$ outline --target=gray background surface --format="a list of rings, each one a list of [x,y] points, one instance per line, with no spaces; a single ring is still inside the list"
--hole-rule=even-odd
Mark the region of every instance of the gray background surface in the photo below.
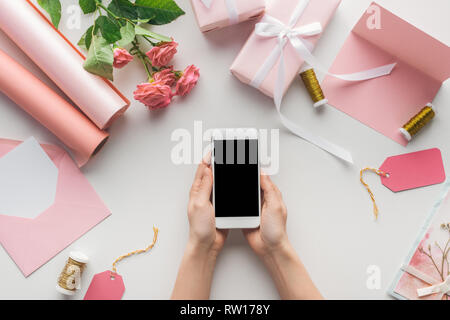
[[[254,26],[251,22],[203,35],[198,29],[188,0],[177,0],[187,14],[174,23],[155,29],[175,38],[180,44],[174,64],[180,69],[194,62],[201,70],[201,79],[197,87],[187,98],[177,99],[165,112],[148,112],[141,104],[133,101],[129,111],[110,128],[111,138],[100,153],[85,166],[82,170],[112,212],[111,216],[26,279],[4,250],[0,248],[0,299],[63,299],[53,288],[70,250],[78,249],[90,256],[91,261],[83,277],[83,288],[75,298],[81,300],[93,274],[108,270],[115,258],[134,249],[143,248],[153,240],[152,225],[161,229],[158,244],[152,252],[123,261],[117,267],[126,284],[125,299],[166,299],[170,295],[188,235],[186,208],[195,165],[173,165],[170,156],[175,143],[171,141],[171,132],[182,127],[193,133],[194,120],[203,120],[203,128],[232,127],[280,128],[280,171],[273,179],[282,191],[289,212],[288,231],[290,239],[325,297],[335,299],[389,299],[386,291],[410,248],[421,225],[442,188],[440,185],[395,194],[382,186],[376,176],[367,175],[367,181],[373,189],[380,208],[379,222],[373,222],[372,205],[368,195],[359,182],[359,169],[368,166],[378,166],[389,156],[435,147],[440,148],[448,169],[450,152],[448,122],[450,115],[450,82],[446,82],[434,100],[439,113],[430,127],[405,148],[329,106],[320,111],[313,110],[309,97],[297,78],[284,98],[283,111],[287,116],[315,132],[352,151],[355,161],[354,167],[345,165],[328,154],[282,129],[272,101],[254,89],[240,83],[227,70]],[[251,251],[239,231],[232,231],[217,264],[211,297],[215,299],[275,299],[279,296],[265,269]],[[448,45],[450,41],[450,2],[446,0],[379,0],[380,4]],[[329,67],[350,30],[372,1],[366,0],[344,0],[315,50],[315,55]],[[0,137],[21,140],[33,135],[41,142],[60,143],[49,132],[0,93]],[[116,73],[116,85],[130,99],[137,83],[145,80],[144,72],[137,61]],[[54,88],[51,82],[4,34],[0,32],[0,47]],[[75,44],[92,19],[83,16],[81,30],[68,30],[66,24],[68,13],[64,12],[60,28]],[[367,288],[367,267],[377,265],[381,271],[381,288],[373,291]],[[64,9],[76,0],[64,1]]]

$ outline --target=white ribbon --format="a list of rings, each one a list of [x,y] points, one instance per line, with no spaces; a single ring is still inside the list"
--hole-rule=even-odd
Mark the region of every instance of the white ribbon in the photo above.
[[[224,0],[228,11],[230,25],[233,24],[237,24],[239,21],[239,16],[236,5],[235,0]],[[213,1],[216,1],[214,0],[199,0],[209,9],[211,6]]]
[[[443,282],[439,284],[433,285],[429,287],[423,288],[417,290],[418,296],[421,297],[427,296],[433,294],[450,294],[450,276],[448,276],[446,280]]]
[[[425,288],[417,289],[418,297],[422,297],[434,294],[439,294],[438,299],[441,300],[444,294],[450,295],[450,276],[448,276],[446,280],[442,283],[438,283],[435,279],[422,272],[411,266],[403,266],[402,270],[415,277],[427,283],[431,286]]]
[[[303,38],[316,35],[322,33],[322,27],[320,23],[316,22],[296,28],[294,28],[310,1],[311,0],[300,0],[291,17],[288,26],[277,19],[266,14],[263,18],[260,23],[256,24],[255,33],[260,36],[266,38],[278,38],[278,44],[273,50],[256,74],[250,84],[255,88],[259,88],[279,59],[280,60],[274,94],[274,100],[283,125],[296,135],[318,146],[328,152],[348,162],[353,163],[351,154],[346,150],[308,132],[282,115],[280,111],[285,83],[285,71],[284,48],[288,42],[293,46],[303,60],[313,68],[340,79],[350,81],[358,81],[371,79],[390,74],[396,63],[356,73],[339,75],[328,73],[326,68],[313,56],[309,48],[312,47],[311,43]]]

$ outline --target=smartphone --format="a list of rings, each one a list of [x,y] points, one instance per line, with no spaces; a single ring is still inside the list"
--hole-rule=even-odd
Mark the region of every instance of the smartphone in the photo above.
[[[212,134],[212,154],[211,161],[213,173],[213,201],[215,213],[216,227],[220,229],[234,229],[238,228],[242,229],[257,228],[260,224],[261,201],[260,182],[259,145],[258,131],[255,129],[215,129]]]

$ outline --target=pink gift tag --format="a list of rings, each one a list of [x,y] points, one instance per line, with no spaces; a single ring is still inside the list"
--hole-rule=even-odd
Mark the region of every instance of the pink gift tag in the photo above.
[[[387,158],[379,169],[388,174],[388,177],[381,176],[381,180],[382,184],[394,192],[397,192],[422,187],[445,182],[445,174],[441,152],[438,148],[431,149]]]
[[[85,295],[84,300],[121,300],[125,290],[124,282],[121,275],[115,274],[108,270],[104,272],[94,275],[89,287]],[[114,277],[110,276],[114,274]]]

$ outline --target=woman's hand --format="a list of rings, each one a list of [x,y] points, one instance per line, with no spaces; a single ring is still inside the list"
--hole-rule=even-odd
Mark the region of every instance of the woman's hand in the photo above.
[[[188,212],[190,227],[189,241],[182,260],[171,299],[209,299],[211,284],[217,256],[224,244],[228,231],[216,230],[214,210],[210,199],[213,182],[212,172],[207,164],[203,163],[198,167],[190,193]],[[271,274],[282,299],[320,299],[321,297],[295,251],[289,243],[286,232],[286,226],[287,212],[279,190],[267,176],[261,176],[261,185],[264,195],[260,228],[252,230],[244,230],[245,235],[251,247],[262,259]]]
[[[172,299],[194,300],[201,299],[208,299],[210,294],[211,284],[217,256],[223,247],[228,232],[224,230],[217,230],[215,224],[215,216],[213,206],[210,199],[213,182],[212,171],[204,160],[198,167],[190,193],[190,197],[188,207],[188,215],[190,227],[189,240],[179,270],[177,278],[172,295]]]
[[[190,230],[189,243],[193,248],[215,254],[218,254],[224,245],[228,232],[227,230],[217,230],[215,224],[215,218],[214,209],[210,199],[212,190],[213,182],[212,169],[203,161],[198,167],[190,193],[190,198],[188,206],[188,215],[190,226]]]
[[[275,283],[282,299],[323,299],[319,291],[318,291],[301,261],[288,239],[286,229],[287,211],[280,191],[272,182],[268,176],[262,175],[260,179],[264,197],[263,201],[260,226],[258,229],[246,230],[243,231],[251,247],[265,264]]]
[[[287,210],[282,198],[281,193],[277,187],[267,175],[261,175],[260,181],[261,187],[263,191],[261,219],[260,228],[256,229],[247,229],[243,231],[251,248],[257,253],[257,255],[262,257],[275,251],[279,250],[288,245],[288,239],[286,231]]]

